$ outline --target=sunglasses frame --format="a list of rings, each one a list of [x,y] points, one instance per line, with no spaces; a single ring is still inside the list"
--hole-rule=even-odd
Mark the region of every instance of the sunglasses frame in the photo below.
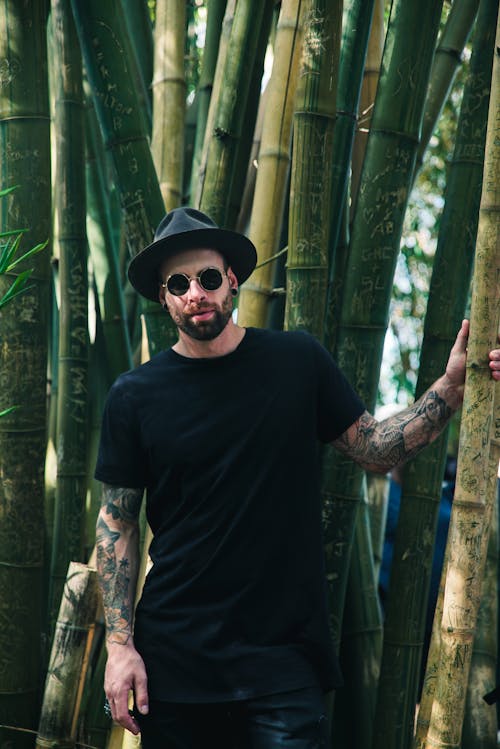
[[[160,283],[160,286],[165,289],[174,296],[182,296],[188,292],[192,280],[196,280],[202,289],[207,292],[217,291],[222,285],[224,276],[228,277],[226,271],[220,269],[214,266],[207,266],[200,271],[197,275],[189,276],[185,273],[177,272],[169,275],[164,283]],[[220,275],[220,284],[215,288],[210,289],[205,287],[201,279],[202,275],[207,271],[214,271],[215,269]],[[185,278],[187,282],[187,286],[184,292],[177,293],[169,288],[169,281],[176,276],[181,276]]]

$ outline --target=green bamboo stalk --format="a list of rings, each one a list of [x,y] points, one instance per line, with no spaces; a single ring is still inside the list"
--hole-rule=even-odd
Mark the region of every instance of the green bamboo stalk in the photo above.
[[[208,111],[205,124],[203,143],[199,156],[199,166],[194,184],[196,188],[192,194],[195,206],[200,207],[201,198],[207,166],[208,151],[211,142],[218,105],[224,83],[224,78],[226,62],[234,21],[237,0],[227,0],[221,28],[213,83]]]
[[[249,228],[252,208],[255,192],[259,151],[260,151],[263,129],[264,114],[266,110],[269,91],[269,81],[261,94],[259,100],[257,115],[253,136],[249,159],[244,180],[244,186],[239,214],[235,226],[236,230],[245,233]],[[275,52],[275,47],[273,47],[273,59]]]
[[[70,7],[61,0],[52,0],[51,11],[53,33],[51,49],[58,73],[53,81],[55,106],[55,191],[54,238],[59,257],[60,303],[57,429],[57,475],[49,595],[49,614],[52,623],[57,615],[69,562],[83,560],[83,519],[87,487],[86,479],[88,416],[87,400],[88,390],[88,295],[84,147],[82,67],[80,51]]]
[[[483,697],[496,687],[496,678],[498,618],[498,506],[496,501],[498,480],[497,476],[500,456],[498,432],[493,426],[491,441],[488,495],[492,510],[484,579],[482,584],[481,601],[479,609],[468,683],[462,739],[462,746],[472,749],[497,749],[497,715],[496,706],[487,704]],[[500,398],[495,394],[495,417],[492,423],[497,423],[500,418]]]
[[[191,205],[191,197],[190,188],[192,172],[192,163],[194,152],[196,133],[196,127],[198,104],[197,94],[195,94],[194,99],[187,104],[185,119],[184,140],[184,169],[183,182],[182,205]]]
[[[48,345],[48,317],[50,306],[50,253],[48,249],[0,278],[0,300],[11,283],[27,268],[34,267],[29,290],[0,309],[0,369],[2,376],[0,411],[14,405],[19,407],[0,419],[0,607],[2,619],[0,630],[0,724],[37,729],[40,680],[40,641],[42,602],[43,527],[44,467],[46,447],[46,380]],[[30,248],[50,237],[50,158],[48,84],[46,42],[47,4],[40,0],[28,4],[5,0],[0,5],[0,57],[3,71],[0,88],[0,186],[20,186],[0,201],[0,231],[28,228],[22,245]],[[22,748],[33,746],[29,735],[0,728],[0,744]]]
[[[108,741],[111,725],[111,719],[105,713],[103,708],[105,700],[104,685],[104,676],[107,653],[104,643],[102,643],[96,663],[87,687],[86,702],[84,708],[82,705],[84,733],[86,743],[99,749],[106,749],[108,746]]]
[[[266,327],[274,267],[272,263],[262,264],[277,252],[281,230],[291,158],[291,140],[295,99],[303,37],[302,21],[306,5],[305,0],[284,0],[277,26],[273,67],[266,94],[266,108],[264,116],[249,234],[257,249],[260,268],[256,269],[241,291],[238,309],[238,322],[243,326]]]
[[[452,86],[462,59],[462,53],[472,29],[479,5],[479,0],[456,0],[452,5],[444,28],[437,45],[434,57],[424,114],[421,138],[417,153],[416,172],[422,164],[423,156]]]
[[[199,205],[201,210],[207,213],[220,225],[224,225],[227,217],[229,195],[235,167],[237,150],[240,144],[251,76],[254,66],[258,37],[256,30],[260,30],[266,8],[273,0],[256,0],[252,3],[237,3],[228,44],[227,54],[223,58],[222,76],[223,84],[220,88],[217,100],[213,99],[214,113],[213,126],[208,133],[206,164],[201,181],[202,185],[199,197]]]
[[[358,110],[357,126],[354,139],[351,164],[352,168],[350,187],[351,204],[350,209],[350,217],[354,215],[358,192],[360,179],[372,117],[379,77],[385,38],[384,18],[385,6],[384,0],[375,0],[373,13],[373,17],[368,45]]]
[[[371,539],[375,577],[378,580],[382,560],[384,539],[387,514],[389,483],[388,477],[377,474],[367,474],[367,499],[369,512]]]
[[[99,305],[96,305],[96,331],[94,339],[90,346],[89,363],[89,431],[88,438],[87,483],[88,489],[84,535],[85,557],[87,561],[95,545],[95,535],[97,516],[100,508],[102,496],[102,485],[94,477],[94,472],[97,459],[103,410],[106,395],[113,381],[112,374],[108,367],[103,365],[107,358],[103,327],[101,322]]]
[[[150,150],[147,120],[138,100],[134,86],[136,62],[121,8],[114,0],[72,0],[72,7],[86,69],[105,147],[111,156],[122,208],[128,252],[132,256],[152,241],[154,231],[163,217],[165,210]],[[143,304],[142,308],[146,321],[151,355],[164,348],[176,339],[175,332],[160,305],[151,302]]]
[[[332,189],[331,196],[331,219],[329,249],[329,260],[331,271],[333,270],[333,263],[343,215],[342,207],[346,199],[352,151],[364,69],[374,7],[374,0],[351,0],[344,20],[340,58],[335,131],[333,149]]]
[[[339,81],[337,96],[337,120],[334,133],[330,232],[328,253],[329,261],[329,281],[325,325],[325,344],[330,350],[334,350],[336,335],[340,312],[348,243],[339,240],[342,227],[346,219],[344,207],[346,205],[348,189],[348,177],[351,166],[351,159],[364,71],[366,76],[365,62],[375,2],[371,0],[367,3],[360,0],[352,0],[348,7],[344,12],[343,35],[340,58]],[[337,257],[337,249],[340,244],[340,250]]]
[[[186,83],[184,69],[184,57],[186,18],[186,0],[157,0],[154,39],[154,72],[152,85],[153,97],[153,124],[151,148],[165,208],[168,212],[182,203],[185,110],[186,104]]]
[[[249,165],[261,96],[262,80],[264,72],[264,65],[266,53],[271,33],[275,7],[273,3],[268,3],[265,7],[261,25],[259,31],[254,63],[249,88],[245,113],[243,119],[245,125],[242,131],[241,140],[236,155],[235,165],[232,178],[227,209],[227,227],[234,230],[237,224],[242,202]]]
[[[49,387],[48,425],[45,470],[45,552],[44,556],[46,560],[50,560],[54,528],[55,506],[55,498],[57,478],[57,417],[58,383],[59,327],[59,309],[57,297],[57,292],[59,287],[58,268],[58,263],[53,260],[52,264],[53,276],[51,307],[49,350],[49,365],[48,369]],[[46,622],[48,612],[44,611],[43,618]],[[48,579],[48,565],[45,575]]]
[[[432,56],[440,17],[441,3],[432,1],[397,0],[392,6],[374,114],[363,169],[362,181],[351,238],[343,301],[337,336],[337,360],[351,383],[364,400],[370,412],[374,409],[395,266],[399,248],[403,220],[412,174]],[[324,454],[323,485],[327,569],[330,581],[332,629],[334,640],[338,642],[355,516],[361,488],[362,473],[360,467],[328,448]],[[425,33],[415,34],[415,28],[425,29]]]
[[[132,355],[118,262],[118,251],[113,224],[112,205],[110,201],[107,181],[104,173],[106,164],[106,154],[103,149],[94,109],[88,98],[85,110],[86,157],[87,217],[87,232],[94,278],[98,297],[99,311],[104,337],[104,352],[110,383],[121,373],[132,367]]]
[[[151,82],[153,77],[154,57],[154,44],[152,23],[147,0],[120,0],[128,31],[135,52],[137,63],[137,69],[140,75],[138,86],[141,103],[145,108],[150,124],[152,120]]]
[[[321,340],[324,332],[324,315],[328,275],[328,253],[331,201],[333,134],[336,111],[336,92],[342,16],[342,3],[311,0],[304,18],[304,57],[296,97],[290,200],[289,237],[287,260],[287,291],[285,315],[285,329],[307,329]]]
[[[335,746],[340,748],[339,733],[344,736],[343,747],[371,747],[374,721],[377,687],[380,669],[380,661],[382,649],[382,616],[378,594],[378,587],[373,564],[373,551],[371,543],[369,510],[366,498],[361,502],[356,522],[353,551],[351,560],[342,633],[342,642],[340,660],[345,682],[343,687],[336,696],[333,723],[333,735],[335,739]]]
[[[63,596],[58,614],[54,639],[46,681],[37,737],[36,749],[66,749],[75,745],[77,724],[83,684],[88,666],[88,659],[94,631],[99,599],[99,593],[96,570],[92,569],[81,563],[71,562],[68,567]]]
[[[197,107],[197,114],[196,131],[191,172],[190,195],[194,197],[197,193],[202,152],[211,97],[213,88],[222,26],[227,0],[207,0],[207,21],[201,71],[196,96],[198,102]]]
[[[405,470],[385,623],[384,646],[377,710],[375,747],[407,747],[412,735],[419,680],[433,553],[448,438],[445,433],[422,454],[417,456]],[[416,394],[418,398],[437,378],[444,369],[449,351],[464,315],[468,296],[476,236],[481,188],[494,31],[495,3],[482,0],[470,69],[464,92],[454,152],[449,171],[445,207],[443,212],[428,301]],[[389,739],[387,732],[395,724],[398,730],[391,730]]]
[[[430,747],[438,742],[449,747],[459,747],[474,631],[476,623],[485,553],[481,554],[481,539],[487,531],[485,498],[489,463],[477,460],[477,455],[489,449],[495,383],[491,377],[488,365],[488,352],[496,343],[500,317],[500,231],[498,189],[500,154],[500,141],[495,136],[500,114],[500,59],[494,54],[491,91],[485,151],[485,160],[471,306],[471,328],[468,344],[467,372],[465,388],[454,504],[450,529],[450,548],[441,631],[441,657],[426,746]],[[500,15],[497,21],[496,49],[500,46]]]

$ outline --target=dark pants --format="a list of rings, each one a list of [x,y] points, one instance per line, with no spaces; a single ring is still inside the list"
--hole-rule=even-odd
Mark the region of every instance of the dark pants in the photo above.
[[[213,747],[219,749],[279,749],[283,747],[290,749],[326,749],[328,742],[327,720],[324,696],[318,688],[313,687],[236,702],[200,704],[182,704],[151,701],[149,716],[137,716],[141,729],[142,749],[209,749]]]

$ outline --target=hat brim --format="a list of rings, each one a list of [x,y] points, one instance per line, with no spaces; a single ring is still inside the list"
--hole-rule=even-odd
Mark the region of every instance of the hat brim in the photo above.
[[[128,277],[133,287],[143,296],[155,302],[159,302],[159,268],[166,259],[184,250],[191,249],[212,249],[220,252],[226,259],[234,273],[240,285],[250,276],[255,267],[257,260],[257,253],[254,245],[247,237],[239,233],[224,229],[214,228],[207,228],[182,232],[153,242],[136,255],[132,260],[128,268]]]

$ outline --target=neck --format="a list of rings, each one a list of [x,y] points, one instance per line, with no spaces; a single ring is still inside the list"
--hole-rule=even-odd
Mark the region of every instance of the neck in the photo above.
[[[179,340],[171,347],[175,352],[183,356],[190,358],[213,358],[223,356],[228,354],[235,350],[242,340],[246,332],[246,329],[235,325],[231,319],[222,332],[214,339],[205,341],[192,338],[182,331],[178,330],[179,336]]]

